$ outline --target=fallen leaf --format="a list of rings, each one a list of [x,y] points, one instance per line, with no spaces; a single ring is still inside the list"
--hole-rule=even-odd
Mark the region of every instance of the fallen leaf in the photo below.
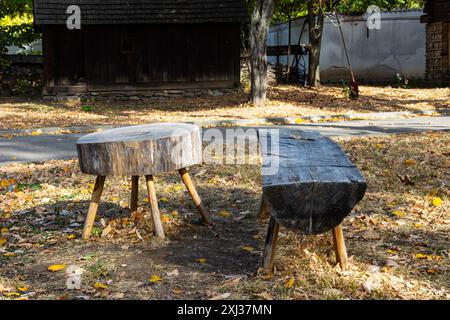
[[[230,217],[231,215],[231,213],[229,211],[225,210],[220,210],[219,212],[219,216],[220,215],[224,217]]]
[[[28,291],[28,287],[18,287],[17,290],[21,292],[25,292]]]
[[[76,239],[76,235],[75,234],[71,234],[67,236],[68,241],[69,240]]]
[[[176,288],[174,288],[173,290],[172,288],[172,293],[175,295],[180,295],[184,293],[184,290]]]
[[[393,211],[392,213],[397,216],[399,217],[403,217],[407,214],[406,213],[402,211],[396,210],[397,211]]]
[[[102,290],[108,289],[108,285],[107,284],[99,283],[101,282],[96,282],[94,286],[96,290],[97,289]]]
[[[169,201],[167,198],[163,197],[164,198],[160,198],[160,202],[164,203],[168,203]]]
[[[196,259],[196,262],[199,263],[205,263],[206,261],[206,259],[204,258],[203,258]]]
[[[4,253],[3,256],[8,257],[14,257],[17,255],[15,253],[11,252],[6,252],[8,253]]]
[[[381,237],[376,231],[372,230],[367,230],[363,232],[362,233],[361,235],[364,239],[369,240],[377,240],[381,238]]]
[[[442,205],[442,199],[439,197],[435,197],[432,202],[433,206],[437,207],[441,205]]]
[[[148,280],[148,282],[152,283],[156,283],[161,281],[161,278],[157,275],[152,275]]]
[[[241,248],[244,250],[250,252],[254,251],[254,248],[250,246],[245,246]]]
[[[52,272],[57,272],[65,269],[66,267],[66,265],[64,264],[55,264],[57,265],[52,265],[48,267],[48,270]]]
[[[107,236],[107,235],[111,233],[112,229],[112,227],[113,226],[109,225],[107,227],[102,230],[101,237],[103,238]]]
[[[404,160],[403,163],[406,166],[412,166],[417,164],[416,160],[412,159],[406,159],[408,160]]]
[[[214,296],[208,300],[223,300],[231,296],[231,293],[223,293],[225,294],[221,294]]]
[[[165,273],[168,275],[166,276],[179,276],[179,272],[178,269],[174,269],[173,271]]]
[[[285,284],[285,288],[288,288],[289,289],[293,287],[295,283],[295,281],[294,277],[289,277],[288,281]]]
[[[8,241],[6,239],[2,238],[0,238],[0,246],[2,246]]]

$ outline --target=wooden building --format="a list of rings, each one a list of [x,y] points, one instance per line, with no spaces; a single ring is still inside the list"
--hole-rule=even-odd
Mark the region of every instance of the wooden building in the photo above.
[[[442,84],[440,85],[450,84],[450,4],[450,0],[427,0],[425,6],[424,11],[425,15],[421,17],[421,21],[427,24],[426,29],[426,77],[431,83]]]
[[[43,36],[44,73],[45,85],[44,94],[139,91],[162,89],[232,88],[240,84],[240,24],[247,19],[248,14],[243,0],[72,0],[34,0],[35,27]],[[77,5],[81,10],[81,29],[69,30],[66,23],[70,15],[66,12],[69,5]]]

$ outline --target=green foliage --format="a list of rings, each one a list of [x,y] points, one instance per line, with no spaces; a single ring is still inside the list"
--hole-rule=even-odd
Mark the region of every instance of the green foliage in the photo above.
[[[275,4],[274,13],[272,21],[276,23],[276,22],[280,22],[287,21],[290,19],[294,19],[303,16],[307,15],[306,1],[292,0],[278,0]]]
[[[92,112],[94,109],[94,107],[89,105],[83,105],[81,108],[82,111],[85,112]]]
[[[376,5],[383,10],[391,10],[403,8],[410,8],[415,9],[422,8],[424,4],[424,0],[311,0],[313,3],[316,10],[328,11],[332,12],[336,8],[338,12],[345,14],[362,14],[366,12],[367,8],[371,5]],[[307,15],[307,10],[306,5],[309,0],[277,0],[275,7],[273,21],[276,22],[283,22],[288,21],[289,17],[292,19]],[[254,3],[254,0],[247,0],[247,4]]]
[[[21,47],[34,41],[39,38],[39,35],[34,32],[33,23],[33,9],[32,0],[0,0],[0,55],[6,53],[6,46],[15,45]]]
[[[342,91],[343,93],[345,98],[349,99],[354,100],[358,99],[359,95],[358,88],[354,85],[348,84],[344,82],[342,83],[343,87]]]

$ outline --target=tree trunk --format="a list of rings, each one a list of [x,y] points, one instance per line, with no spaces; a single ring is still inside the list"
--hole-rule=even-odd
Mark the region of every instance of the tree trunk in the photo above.
[[[252,16],[250,40],[250,53],[251,75],[251,84],[250,101],[257,106],[263,106],[266,101],[267,77],[267,38],[274,7],[274,0],[257,0]]]
[[[291,49],[291,43],[292,25],[292,20],[290,14],[288,14],[288,42],[287,61],[287,76],[286,78],[288,83],[290,81],[291,73],[291,65],[290,61]]]
[[[308,25],[309,29],[310,49],[309,55],[308,74],[308,81],[309,85],[315,87],[320,85],[320,61],[321,43],[323,30],[324,20],[324,15],[320,8],[316,15],[314,6],[312,1],[308,1]]]

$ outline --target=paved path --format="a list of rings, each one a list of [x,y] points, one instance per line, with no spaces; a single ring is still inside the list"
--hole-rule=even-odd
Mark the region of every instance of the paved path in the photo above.
[[[350,137],[400,133],[424,131],[432,130],[437,131],[450,130],[450,117],[428,117],[424,118],[418,118],[391,120],[373,120],[351,121],[328,123],[320,123],[288,126],[319,132],[326,136],[335,137]],[[44,161],[52,159],[71,159],[77,157],[75,141],[84,134],[69,134],[67,135],[54,135],[28,136],[18,137],[11,139],[0,139],[0,166],[16,162],[35,162]],[[221,130],[229,129],[231,128],[221,128]]]

